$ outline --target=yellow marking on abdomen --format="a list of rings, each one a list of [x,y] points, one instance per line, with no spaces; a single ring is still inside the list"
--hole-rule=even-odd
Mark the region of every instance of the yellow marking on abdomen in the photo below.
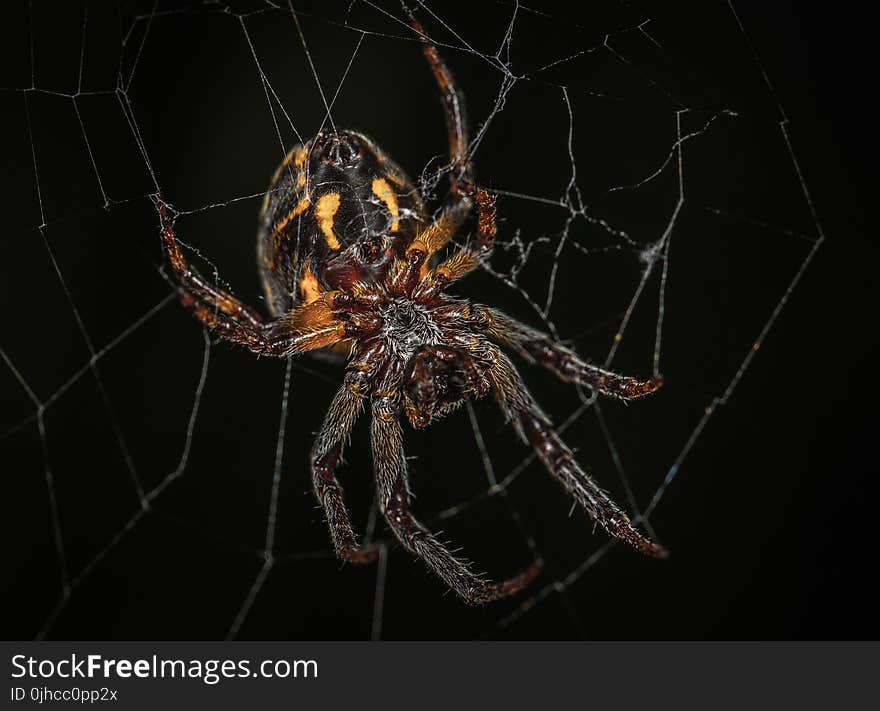
[[[292,164],[298,169],[302,167],[308,154],[306,150],[301,146],[297,146],[287,153],[285,157],[275,170],[270,181],[270,186],[275,186],[281,178],[284,171]],[[300,171],[300,175],[298,176],[296,189],[300,190],[305,181],[304,171]],[[268,208],[269,200],[272,192],[271,190],[266,193],[263,204],[263,213]]]
[[[288,213],[278,224],[273,231],[271,237],[274,238],[288,225],[290,221],[304,212],[310,207],[311,203],[308,198],[303,198],[296,206],[293,210]]]
[[[281,166],[287,166],[292,164],[299,169],[304,164],[307,153],[306,149],[301,146],[297,146],[288,153]]]
[[[281,164],[276,169],[272,177],[271,184],[273,185],[277,183],[281,176],[283,171],[291,165],[293,165],[298,169],[302,167],[305,162],[308,152],[301,146],[297,146],[288,152]],[[268,192],[266,198],[268,199],[269,195]]]
[[[339,208],[341,199],[339,193],[327,193],[319,198],[315,206],[315,215],[317,223],[324,236],[326,242],[331,249],[336,250],[340,249],[340,244],[333,231],[334,217]]]
[[[314,273],[310,270],[310,265],[306,264],[301,278],[299,284],[300,293],[304,304],[310,304],[321,298],[323,292]]]
[[[391,215],[392,219],[390,231],[395,233],[399,228],[399,208],[396,194],[387,181],[383,178],[375,178],[372,182],[372,192],[385,204]]]

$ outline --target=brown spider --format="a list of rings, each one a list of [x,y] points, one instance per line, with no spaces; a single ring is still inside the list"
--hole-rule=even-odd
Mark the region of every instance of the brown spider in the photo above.
[[[421,429],[469,399],[492,393],[522,438],[533,446],[539,458],[600,527],[645,554],[662,558],[666,551],[636,531],[625,514],[580,467],[530,393],[513,364],[499,346],[510,347],[528,361],[540,363],[565,381],[586,385],[603,394],[627,400],[654,392],[662,385],[659,379],[643,382],[590,365],[546,335],[488,307],[448,296],[445,291],[491,255],[496,232],[494,196],[473,184],[462,97],[442,60],[416,20],[410,19],[442,94],[448,132],[451,169],[451,193],[437,219],[430,222],[418,193],[405,174],[366,137],[351,131],[319,133],[312,141],[292,149],[274,175],[262,209],[258,239],[258,262],[272,317],[269,321],[228,293],[213,286],[187,263],[174,232],[175,210],[157,197],[155,203],[161,222],[161,238],[182,302],[202,323],[225,340],[243,345],[255,353],[283,357],[324,348],[350,353],[343,386],[334,397],[310,456],[314,491],[325,512],[335,551],[342,560],[364,563],[376,560],[378,548],[358,544],[335,472],[354,421],[365,402],[370,403],[374,471],[380,510],[402,545],[420,557],[465,602],[482,603],[513,594],[529,583],[541,569],[539,560],[503,583],[486,581],[440,543],[412,514],[400,416]],[[476,231],[468,243],[442,260],[440,253],[476,209]]]

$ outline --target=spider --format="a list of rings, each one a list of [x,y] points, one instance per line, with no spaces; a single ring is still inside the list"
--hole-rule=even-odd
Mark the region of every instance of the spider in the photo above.
[[[174,230],[176,211],[158,196],[153,199],[160,220],[162,245],[181,301],[202,324],[226,341],[245,346],[256,354],[286,357],[320,349],[349,353],[343,384],[331,402],[309,459],[314,492],[325,513],[336,555],[345,562],[366,563],[377,560],[378,545],[361,545],[352,526],[336,471],[356,417],[365,405],[370,406],[374,474],[380,511],[399,541],[467,603],[486,603],[518,592],[540,572],[539,559],[505,581],[493,582],[474,572],[469,563],[455,556],[412,513],[401,421],[405,417],[414,428],[423,428],[471,399],[492,394],[521,438],[533,446],[542,463],[603,530],[649,556],[663,557],[667,552],[635,529],[626,515],[579,465],[533,397],[502,346],[513,350],[527,361],[543,365],[565,381],[585,385],[605,395],[629,401],[658,390],[661,379],[641,381],[591,365],[541,331],[518,322],[498,310],[448,295],[448,289],[491,256],[496,233],[495,196],[473,183],[463,97],[446,65],[416,19],[409,17],[441,93],[449,146],[450,193],[435,220],[429,219],[421,197],[405,173],[368,138],[351,130],[320,132],[312,140],[291,150],[275,173],[263,203],[257,241],[258,264],[272,319],[268,319],[208,281],[186,261]],[[465,245],[442,257],[450,240],[475,213],[474,233]]]

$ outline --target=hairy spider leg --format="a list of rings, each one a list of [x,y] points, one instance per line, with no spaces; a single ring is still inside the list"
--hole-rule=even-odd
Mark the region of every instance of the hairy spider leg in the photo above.
[[[421,558],[442,581],[465,601],[472,604],[485,603],[515,594],[529,584],[540,571],[542,564],[537,560],[517,575],[500,582],[490,581],[473,572],[466,562],[454,556],[411,512],[411,495],[408,484],[406,459],[403,451],[399,393],[389,393],[374,399],[371,432],[375,476],[381,511],[396,536],[407,549]]]
[[[512,348],[528,361],[542,365],[564,381],[589,386],[604,395],[624,400],[636,399],[657,391],[663,384],[662,378],[654,378],[644,381],[632,377],[621,375],[586,362],[573,351],[556,342],[547,334],[521,323],[496,309],[481,305],[472,305],[473,322],[493,341]]]
[[[413,297],[419,299],[430,299],[438,295],[450,285],[468,274],[484,260],[489,258],[493,250],[495,237],[497,233],[496,218],[495,196],[482,188],[474,188],[474,198],[477,208],[477,232],[466,245],[455,252],[434,269],[427,273],[423,281],[413,292]]]
[[[627,543],[642,553],[657,558],[665,558],[668,554],[665,548],[651,541],[633,527],[628,517],[598,484],[582,470],[571,451],[555,432],[552,421],[538,406],[512,362],[499,348],[493,347],[495,362],[488,374],[501,407],[507,416],[512,420],[523,439],[531,445],[549,473],[556,478],[584,509],[593,520],[612,536]]]
[[[316,439],[311,454],[311,469],[314,493],[324,510],[336,553],[340,559],[355,563],[371,563],[377,558],[381,546],[363,546],[358,543],[346,507],[343,490],[335,475],[335,469],[341,459],[344,446],[362,406],[363,395],[355,391],[354,383],[347,378],[346,383],[336,394],[327,412],[321,430]]]
[[[479,191],[473,184],[473,167],[468,156],[469,142],[464,98],[451,73],[419,21],[415,18],[410,10],[406,8],[410,25],[423,43],[423,51],[439,88],[447,129],[451,170],[450,177],[451,190],[439,218],[422,233],[413,244],[431,255],[443,248],[457,231],[472,209],[475,198],[479,206]],[[494,199],[492,199],[492,215],[494,220]]]
[[[440,218],[427,228],[411,246],[412,249],[424,249],[429,256],[442,249],[456,232],[476,201],[478,225],[477,233],[467,245],[456,252],[432,272],[423,269],[423,276],[432,282],[431,288],[426,285],[419,297],[438,294],[449,284],[466,275],[491,254],[496,233],[495,216],[495,196],[473,184],[473,168],[468,156],[468,137],[464,98],[451,73],[424,29],[409,8],[405,7],[410,25],[423,42],[423,52],[431,68],[440,91],[448,135],[450,161],[452,166],[450,196]]]

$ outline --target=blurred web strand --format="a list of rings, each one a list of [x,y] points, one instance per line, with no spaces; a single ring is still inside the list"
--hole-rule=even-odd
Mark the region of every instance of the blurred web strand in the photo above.
[[[34,33],[30,26],[30,86],[19,90],[23,98],[33,163],[35,191],[40,213],[38,231],[91,358],[45,400],[37,395],[4,349],[0,355],[36,410],[1,436],[0,441],[34,423],[39,434],[62,596],[42,624],[37,636],[45,638],[77,588],[149,513],[156,498],[186,470],[209,370],[211,342],[206,332],[204,353],[178,466],[150,491],[144,490],[96,364],[174,299],[172,292],[102,348],[96,350],[47,237],[39,166],[33,134],[29,96],[38,93],[70,98],[105,208],[120,204],[107,194],[77,101],[79,97],[114,93],[157,193],[160,189],[128,95],[155,18],[186,11],[159,11],[157,0],[149,14],[134,16],[120,40],[122,47],[115,89],[83,92],[83,70],[88,22],[88,3],[84,9],[76,92],[72,94],[36,87]],[[92,373],[140,506],[75,575],[69,571],[43,413],[88,372]],[[590,52],[605,51],[675,104],[675,138],[666,160],[655,172],[633,185],[618,186],[611,191],[635,189],[659,176],[674,159],[678,177],[678,196],[664,230],[643,254],[646,264],[610,346],[606,364],[614,359],[635,308],[645,293],[657,261],[662,261],[658,289],[658,307],[653,355],[653,374],[660,375],[660,357],[672,238],[685,197],[683,144],[707,132],[719,114],[736,115],[727,110],[711,115],[699,130],[682,135],[681,117],[690,110],[612,45],[613,34],[606,35],[601,44],[551,62],[527,77],[512,73],[511,47],[519,12],[542,14],[517,2],[511,3],[504,35],[494,54],[482,54],[436,12],[420,1],[419,8],[455,39],[452,46],[434,38],[438,45],[480,58],[501,75],[499,89],[488,115],[476,123],[477,130],[468,152],[473,156],[513,88],[522,80],[538,81],[541,72]],[[557,429],[562,434],[592,406],[634,517],[652,534],[649,519],[719,406],[727,403],[825,239],[788,133],[788,119],[774,87],[731,1],[728,8],[780,113],[779,129],[818,235],[817,239],[746,217],[706,207],[722,216],[747,221],[813,242],[722,395],[713,397],[642,513],[601,408],[593,399],[585,399]],[[523,298],[554,336],[559,336],[550,317],[558,266],[566,246],[586,254],[642,246],[623,231],[589,214],[579,190],[574,149],[574,112],[566,86],[559,89],[569,120],[567,144],[572,173],[564,195],[558,199],[493,188],[494,192],[519,200],[553,205],[568,213],[555,246],[547,293],[541,305],[518,283],[517,276],[536,244],[552,243],[553,237],[535,236],[525,245],[517,233],[504,248],[519,250],[519,264],[510,273],[500,274],[487,264],[483,268]],[[335,128],[331,112],[366,35],[417,42],[405,22],[369,0],[355,1],[348,9],[360,4],[401,25],[401,36],[384,35],[345,23],[344,28],[358,34],[358,40],[331,100],[327,99],[292,2],[286,9],[268,1],[263,10],[237,15],[228,8],[218,9],[239,21],[255,62],[283,155],[285,148],[276,111],[277,105],[299,141],[303,139],[262,67],[245,21],[250,15],[280,11],[292,17],[326,112],[325,119]],[[228,637],[238,636],[274,564],[332,554],[330,549],[276,556],[275,533],[278,519],[280,483],[293,367],[309,371],[288,359],[283,386],[275,458],[263,549],[257,552],[263,561],[228,629]],[[471,403],[466,406],[488,487],[482,492],[436,514],[435,522],[463,515],[482,500],[495,497],[503,501],[522,538],[524,547],[536,557],[542,557],[509,492],[509,487],[536,459],[531,451],[500,481]],[[568,590],[607,554],[614,544],[608,540],[566,575],[541,587],[495,624],[494,632],[503,631],[556,594],[575,627],[584,629]],[[388,568],[387,548],[381,547],[372,611],[371,637],[381,637]],[[570,238],[570,226],[580,219],[597,226],[624,244],[590,249]],[[127,77],[123,67],[129,42],[140,24],[145,26]],[[658,49],[660,44],[645,28],[650,19],[617,32],[637,31]],[[198,212],[252,197],[240,196],[189,211]],[[374,508],[367,534],[370,539],[377,520]]]

